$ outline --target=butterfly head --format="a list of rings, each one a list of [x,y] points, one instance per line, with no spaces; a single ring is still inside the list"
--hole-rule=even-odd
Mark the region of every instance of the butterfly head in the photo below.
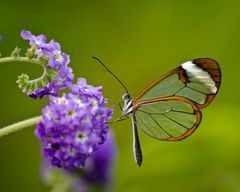
[[[128,99],[132,99],[132,98],[128,93],[126,93],[122,95],[122,99],[125,101],[130,100]]]
[[[124,106],[122,110],[122,114],[123,116],[126,115],[130,114],[132,111],[132,104],[133,100],[131,96],[127,93],[126,93],[124,94],[123,94],[122,98],[124,102]]]

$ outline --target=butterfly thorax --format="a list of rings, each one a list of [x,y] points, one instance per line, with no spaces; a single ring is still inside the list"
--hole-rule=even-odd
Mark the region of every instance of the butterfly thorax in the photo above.
[[[124,102],[124,106],[122,110],[122,116],[125,116],[130,114],[131,112],[132,114],[133,99],[128,93],[124,93],[126,94],[123,94],[122,98]]]

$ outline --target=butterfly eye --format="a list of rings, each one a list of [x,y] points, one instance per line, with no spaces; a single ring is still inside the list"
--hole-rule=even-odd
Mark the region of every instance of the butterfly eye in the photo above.
[[[122,99],[125,101],[129,99],[130,99],[130,95],[126,93],[122,95]]]

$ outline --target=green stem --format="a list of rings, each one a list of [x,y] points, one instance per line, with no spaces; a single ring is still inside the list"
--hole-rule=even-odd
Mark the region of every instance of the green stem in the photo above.
[[[56,181],[54,184],[52,189],[51,192],[67,192],[70,187],[71,181],[70,179],[65,178],[65,180]]]
[[[9,56],[11,57],[0,58],[0,63],[15,62],[33,63],[34,64],[40,65],[42,66],[44,70],[42,75],[38,78],[31,80],[28,79],[28,76],[26,80],[25,78],[25,83],[26,83],[31,86],[36,87],[38,82],[41,84],[42,80],[43,80],[49,76],[47,69],[46,63],[42,60],[36,58],[22,57],[18,56],[20,57]],[[21,88],[22,85],[21,84],[19,81],[19,78],[23,76],[19,76],[17,82],[20,88]],[[23,88],[22,87],[23,92],[25,92]],[[28,89],[26,92],[29,91]],[[26,89],[26,86],[25,87]]]
[[[39,116],[32,118],[18,122],[8,126],[4,127],[0,129],[0,137],[2,137],[14,132],[18,131],[27,127],[29,127],[36,124],[38,122],[42,121],[42,116]]]
[[[44,72],[43,72],[42,76],[34,80],[28,81],[32,83],[34,82],[37,82],[44,78],[47,73],[47,70],[44,63],[40,60],[35,58],[21,57],[16,57],[12,56],[10,57],[0,58],[0,63],[15,62],[26,62],[40,65],[44,68]]]
[[[13,62],[27,62],[36,64],[40,65],[44,67],[44,63],[38,59],[34,58],[22,57],[15,57],[11,56],[11,57],[0,58],[0,63]]]
[[[42,120],[42,116],[37,116],[39,117],[36,117],[19,122],[13,124],[2,128],[0,130],[0,137],[2,137],[14,132],[18,131],[27,127],[29,127],[33,125]],[[0,63],[15,62],[23,62],[36,64],[41,65],[44,69],[43,75],[39,78],[35,80],[31,80],[33,81],[37,81],[40,79],[44,78],[44,77],[46,74],[46,68],[44,62],[38,59],[34,58],[23,57],[19,57],[9,56],[11,57],[0,58]]]

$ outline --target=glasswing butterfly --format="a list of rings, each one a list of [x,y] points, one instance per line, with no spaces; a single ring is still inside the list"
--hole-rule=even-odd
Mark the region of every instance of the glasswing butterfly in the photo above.
[[[165,141],[179,141],[191,135],[196,130],[200,123],[202,118],[201,109],[209,105],[216,95],[220,87],[221,81],[221,70],[218,62],[210,58],[198,58],[184,63],[165,74],[161,76],[150,84],[134,98],[130,96],[126,87],[101,61],[94,57],[93,58],[99,61],[122,85],[126,91],[126,92],[122,97],[124,104],[121,117],[113,122],[117,122],[131,116],[133,131],[133,148],[135,161],[140,166],[143,158],[138,133],[138,127],[147,135],[158,140]]]

